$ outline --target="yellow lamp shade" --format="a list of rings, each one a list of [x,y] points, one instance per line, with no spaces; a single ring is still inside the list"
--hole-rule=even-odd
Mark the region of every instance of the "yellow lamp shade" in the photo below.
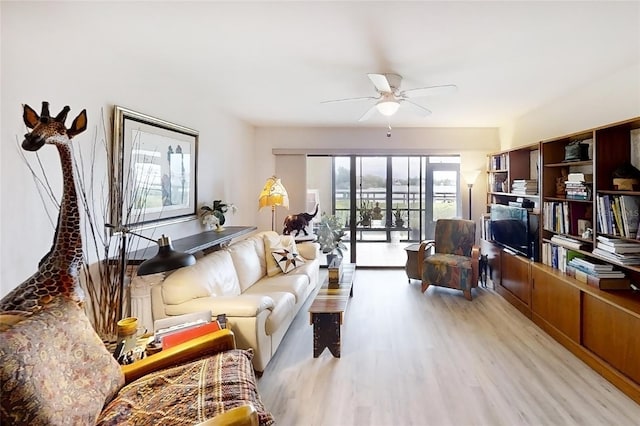
[[[268,178],[259,196],[259,208],[268,207],[283,206],[288,209],[289,207],[289,200],[288,193],[278,177],[273,176]]]

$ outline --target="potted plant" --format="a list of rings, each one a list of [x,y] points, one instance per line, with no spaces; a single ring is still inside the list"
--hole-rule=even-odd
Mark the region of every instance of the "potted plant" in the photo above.
[[[373,214],[373,212],[368,201],[362,201],[360,207],[359,211],[360,219],[357,223],[357,227],[359,225],[363,227],[370,227]]]
[[[404,217],[403,213],[397,205],[394,214],[395,222],[395,226],[398,228],[402,228],[404,225]]]
[[[230,209],[233,214],[236,210],[236,206],[233,204],[224,202],[221,200],[214,200],[212,205],[204,204],[200,209],[200,216],[203,224],[210,229],[215,226],[217,231],[222,231],[224,223],[226,222],[225,215]]]
[[[327,264],[330,264],[332,258],[335,256],[343,257],[343,254],[347,247],[342,241],[342,239],[346,234],[343,227],[336,216],[323,213],[318,227],[316,233],[320,246],[320,250],[327,255]]]

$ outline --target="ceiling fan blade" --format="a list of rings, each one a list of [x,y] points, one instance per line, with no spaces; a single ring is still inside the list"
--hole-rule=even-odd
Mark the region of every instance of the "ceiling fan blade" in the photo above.
[[[375,113],[377,109],[376,104],[375,104],[370,108],[360,117],[358,121],[362,122],[367,120]]]
[[[365,97],[358,97],[348,98],[329,100],[319,102],[323,104],[326,103],[332,103],[348,101],[369,100],[375,100],[379,99],[379,97],[367,96]]]
[[[391,92],[392,90],[386,76],[383,74],[375,74],[371,73],[367,75],[376,88],[378,92]]]
[[[413,102],[406,99],[404,99],[399,101],[403,103],[403,104],[409,106],[412,111],[422,117],[424,117],[428,116],[432,114],[432,111],[418,104]]]
[[[439,95],[444,94],[453,93],[457,91],[457,86],[453,84],[449,84],[445,85],[441,85],[410,89],[404,91],[399,95],[409,98],[415,98],[422,97]]]

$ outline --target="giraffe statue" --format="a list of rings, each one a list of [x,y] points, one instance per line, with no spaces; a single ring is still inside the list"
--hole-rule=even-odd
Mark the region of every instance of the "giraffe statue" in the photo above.
[[[80,227],[80,215],[78,207],[78,200],[74,178],[74,170],[70,145],[72,138],[86,129],[87,125],[86,110],[82,111],[74,120],[70,128],[66,128],[64,123],[70,109],[67,105],[55,118],[50,117],[48,102],[43,102],[40,117],[29,105],[24,105],[23,119],[26,125],[31,131],[26,134],[21,147],[28,151],[36,151],[46,144],[56,145],[62,165],[63,192],[53,244],[50,250],[39,262],[38,271],[0,300],[0,325],[6,328],[39,310],[57,296],[67,297],[81,304],[85,296],[78,278],[82,258],[82,243]]]

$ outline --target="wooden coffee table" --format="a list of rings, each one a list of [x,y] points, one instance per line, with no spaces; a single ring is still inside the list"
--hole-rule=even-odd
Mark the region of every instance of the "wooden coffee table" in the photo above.
[[[316,359],[327,347],[334,357],[340,357],[340,349],[341,345],[340,328],[349,300],[353,295],[353,282],[356,268],[355,264],[348,263],[343,265],[342,276],[339,282],[334,284],[328,282],[328,276],[324,281],[309,309],[310,317],[310,324],[314,326],[313,345],[313,355]]]

